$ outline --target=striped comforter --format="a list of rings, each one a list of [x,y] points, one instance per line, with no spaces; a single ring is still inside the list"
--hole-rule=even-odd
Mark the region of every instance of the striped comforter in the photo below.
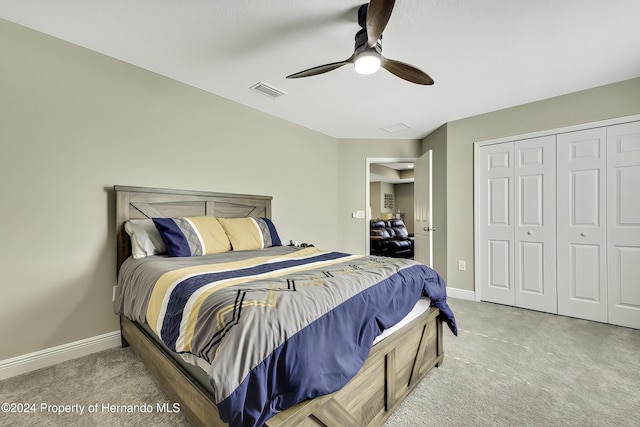
[[[191,353],[211,366],[208,372],[221,418],[232,426],[248,426],[261,425],[274,414],[301,401],[338,390],[357,373],[367,357],[376,336],[402,319],[422,295],[429,297],[432,305],[438,307],[452,331],[457,333],[454,317],[446,302],[445,284],[438,274],[426,266],[410,260],[352,255],[309,248],[298,250],[280,247],[256,251],[242,251],[221,255],[185,258],[151,257],[124,262],[120,272],[116,311],[135,321],[147,323],[170,349],[180,353]]]

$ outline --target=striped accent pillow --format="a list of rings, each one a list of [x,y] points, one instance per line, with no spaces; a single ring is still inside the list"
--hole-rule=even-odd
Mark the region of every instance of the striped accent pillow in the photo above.
[[[234,251],[239,250],[260,249],[275,246],[282,246],[281,242],[273,222],[269,218],[253,217],[245,218],[218,218],[228,237]]]
[[[215,217],[205,216],[198,217],[162,218],[153,218],[153,221],[160,234],[170,256],[182,257],[199,256],[230,251],[231,248],[229,240],[224,230],[219,222]]]

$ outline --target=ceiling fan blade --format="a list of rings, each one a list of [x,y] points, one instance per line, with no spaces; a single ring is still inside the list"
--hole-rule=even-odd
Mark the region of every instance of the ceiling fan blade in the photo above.
[[[381,67],[385,69],[398,77],[413,83],[424,85],[433,85],[434,83],[432,78],[422,71],[408,64],[398,61],[385,58],[382,58],[381,63]]]
[[[336,69],[346,64],[353,63],[355,55],[352,55],[351,57],[343,61],[336,62],[315,67],[296,73],[290,75],[286,77],[288,79],[306,77],[312,76],[328,72]]]
[[[369,48],[374,47],[386,27],[392,13],[395,2],[395,0],[371,0],[368,6],[366,24],[366,28],[368,40],[367,44]]]

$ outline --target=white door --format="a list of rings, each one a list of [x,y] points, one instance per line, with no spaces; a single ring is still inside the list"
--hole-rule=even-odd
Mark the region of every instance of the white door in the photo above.
[[[607,175],[608,199],[607,203],[608,243],[608,289],[609,323],[640,329],[640,197],[638,193],[640,186],[640,121],[608,127],[607,132]]]
[[[432,233],[435,231],[432,220],[432,153],[430,149],[418,159],[414,164],[414,259],[429,266],[433,266],[433,237]]]
[[[557,313],[556,273],[555,174],[555,135],[516,141],[514,147],[514,220],[514,276],[515,306],[552,313]]]
[[[478,255],[478,267],[480,296],[482,300],[504,304],[515,305],[513,258],[514,229],[513,224],[513,178],[514,174],[513,159],[513,142],[479,147],[478,173],[479,210],[478,217],[478,236],[479,240]]]
[[[606,208],[606,128],[598,128],[561,134],[557,135],[557,268],[558,314],[603,322],[607,322]]]

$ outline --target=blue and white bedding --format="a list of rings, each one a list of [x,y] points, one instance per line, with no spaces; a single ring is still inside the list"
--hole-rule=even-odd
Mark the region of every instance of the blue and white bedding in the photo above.
[[[336,391],[345,385],[359,370],[367,357],[376,336],[402,319],[423,295],[431,299],[431,305],[440,308],[442,318],[455,335],[457,331],[454,316],[447,304],[445,283],[435,271],[413,260],[352,255],[309,248],[274,247],[255,251],[237,251],[199,257],[173,258],[158,256],[127,260],[120,269],[116,312],[140,323],[147,323],[170,349],[179,353],[191,354],[210,365],[208,373],[221,419],[231,426],[258,426],[277,413],[303,400]]]

